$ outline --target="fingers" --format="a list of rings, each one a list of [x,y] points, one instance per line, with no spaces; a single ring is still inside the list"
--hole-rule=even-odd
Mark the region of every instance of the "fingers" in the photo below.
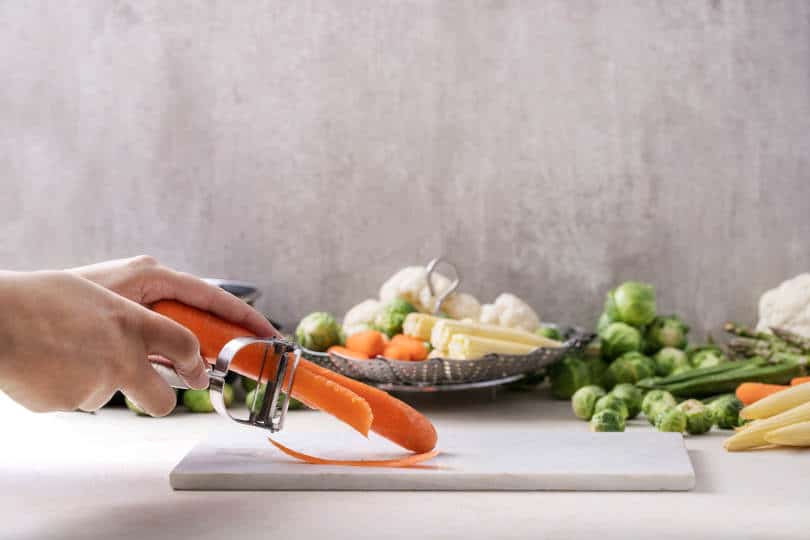
[[[109,402],[117,390],[116,388],[103,388],[95,392],[81,403],[78,408],[83,411],[89,412],[93,412],[101,408]]]
[[[190,331],[181,325],[165,317],[144,308],[140,308],[143,313],[143,321],[141,327],[143,341],[147,355],[158,355],[171,360],[175,370],[192,389],[205,389],[208,385],[208,377],[205,364],[200,354],[198,341]]]
[[[199,309],[213,313],[220,317],[245,328],[261,337],[277,336],[281,337],[280,333],[270,324],[264,316],[243,301],[220,288],[207,283],[192,275],[161,268],[158,279],[165,280],[164,286],[160,288],[161,297],[143,301],[150,303],[165,299],[174,299]]]
[[[166,416],[176,407],[176,393],[157,373],[145,359],[138,363],[138,367],[134,370],[131,377],[121,388],[122,392],[133,402],[145,412],[152,416]]]

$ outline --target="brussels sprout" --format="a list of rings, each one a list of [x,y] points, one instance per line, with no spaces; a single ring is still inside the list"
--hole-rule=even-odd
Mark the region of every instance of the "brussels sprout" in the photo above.
[[[589,367],[591,380],[592,384],[603,385],[606,379],[605,375],[609,365],[599,357],[584,357],[584,360]]]
[[[183,403],[189,411],[197,413],[209,413],[215,411],[210,400],[210,395],[209,390],[196,390],[190,389],[183,392]],[[230,407],[234,400],[234,394],[233,387],[226,382],[223,387],[223,394],[226,407]]]
[[[642,401],[641,410],[651,423],[655,423],[655,416],[658,411],[658,408],[668,409],[676,406],[677,402],[672,394],[664,390],[650,390],[644,397]]]
[[[571,403],[573,411],[578,418],[585,420],[590,420],[594,413],[595,405],[598,400],[606,395],[605,390],[597,385],[588,385],[577,390],[572,397]]]
[[[543,325],[535,331],[537,335],[558,341],[564,339],[558,328],[550,325]]]
[[[262,385],[250,391],[246,397],[245,402],[249,410],[256,412],[260,410],[267,386],[263,383]],[[289,410],[301,409],[306,408],[304,404],[294,398],[290,398],[290,403],[288,407]],[[283,397],[285,394],[281,394]]]
[[[638,388],[631,384],[627,383],[617,384],[611,391],[611,394],[618,397],[624,401],[627,406],[628,412],[628,419],[634,419],[641,412],[641,408],[643,396],[643,392]]]
[[[590,368],[586,362],[579,357],[574,355],[569,355],[553,365],[549,368],[549,374],[551,385],[551,391],[554,398],[561,399],[570,399],[577,390],[592,383]]]
[[[597,338],[591,341],[585,348],[583,352],[583,357],[588,360],[595,359],[602,359],[602,349],[601,340]]]
[[[685,370],[680,368],[691,369],[692,367],[687,354],[683,350],[671,347],[664,347],[657,352],[653,358],[656,365],[656,375],[663,376],[667,376],[673,373],[677,369]]]
[[[677,408],[672,408],[658,415],[655,424],[656,430],[664,432],[676,432],[681,433],[686,430],[687,424],[687,415],[681,410]]]
[[[603,312],[600,316],[597,322],[596,329],[597,334],[601,334],[609,325],[617,321],[609,316],[607,312]]]
[[[713,419],[717,426],[722,429],[733,429],[741,425],[739,413],[743,406],[742,402],[732,394],[728,394],[720,397],[710,402],[707,406],[713,417]]]
[[[685,413],[687,421],[686,428],[687,432],[694,435],[702,434],[708,432],[711,428],[714,422],[712,413],[701,401],[694,399],[689,399],[679,404],[677,408]]]
[[[594,414],[590,421],[590,430],[594,432],[621,432],[625,431],[625,419],[620,413],[612,409],[606,409]]]
[[[630,383],[634,384],[645,378],[653,376],[655,369],[655,364],[651,359],[637,352],[626,353],[615,360],[609,367],[605,375],[608,386],[624,383]]]
[[[241,379],[243,388],[245,392],[249,392],[253,390],[257,387],[257,381],[253,379],[243,376]]]
[[[625,420],[629,417],[629,410],[625,401],[621,398],[612,394],[607,394],[596,401],[594,408],[594,414],[606,409],[610,409],[619,412]]]
[[[126,396],[125,401],[127,408],[134,412],[139,416],[150,416],[136,404],[127,397]]]
[[[717,366],[728,361],[728,359],[722,351],[715,347],[708,348],[705,348],[694,353],[691,357],[691,362],[695,368],[704,368]]]
[[[616,322],[608,325],[600,335],[601,341],[602,353],[606,359],[614,359],[627,352],[638,351],[642,350],[642,337],[640,332],[636,328],[621,322]]]
[[[330,347],[339,344],[343,338],[341,326],[337,322],[334,316],[325,312],[315,312],[308,315],[302,319],[296,329],[295,336],[298,343],[303,347],[310,350],[320,352],[326,351]]]
[[[375,328],[381,332],[385,333],[388,337],[392,337],[397,334],[402,333],[402,326],[405,319],[408,314],[416,311],[413,305],[405,300],[398,298],[389,303],[378,313],[373,322]]]
[[[645,335],[645,342],[648,352],[653,353],[665,347],[670,347],[678,349],[684,349],[687,344],[687,335],[689,331],[689,327],[676,315],[656,317],[647,329]]]
[[[610,318],[640,328],[650,323],[656,315],[656,299],[654,286],[648,284],[634,281],[627,281],[608,293],[605,307],[605,311]]]

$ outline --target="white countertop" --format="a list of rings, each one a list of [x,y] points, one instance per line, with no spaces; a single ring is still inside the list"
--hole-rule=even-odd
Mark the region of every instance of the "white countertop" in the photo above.
[[[790,450],[728,454],[721,447],[724,431],[687,439],[686,443],[698,479],[693,492],[667,493],[526,492],[520,493],[465,492],[459,493],[394,492],[173,492],[169,486],[168,473],[188,450],[223,422],[218,416],[177,413],[165,419],[138,418],[125,409],[106,409],[96,414],[67,413],[34,415],[20,408],[0,394],[0,417],[4,434],[0,447],[0,538],[53,538],[109,539],[140,538],[246,539],[383,538],[583,538],[583,533],[598,534],[599,540],[638,538],[673,539],[714,538],[755,539],[806,538],[810,529],[810,451]],[[587,430],[587,424],[573,418],[566,402],[549,401],[543,391],[532,393],[500,392],[496,401],[488,401],[485,394],[419,398],[418,407],[434,419],[440,434],[443,427],[473,426],[486,430],[517,429],[536,422],[549,430]],[[287,429],[316,430],[340,429],[333,420],[315,411],[293,411]],[[642,419],[634,429],[650,429]]]

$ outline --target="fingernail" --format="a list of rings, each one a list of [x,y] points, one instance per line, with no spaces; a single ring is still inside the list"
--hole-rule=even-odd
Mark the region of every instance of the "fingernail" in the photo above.
[[[193,378],[194,382],[194,387],[197,389],[204,389],[208,387],[209,381],[209,377],[206,368],[205,362],[201,359],[197,364]]]

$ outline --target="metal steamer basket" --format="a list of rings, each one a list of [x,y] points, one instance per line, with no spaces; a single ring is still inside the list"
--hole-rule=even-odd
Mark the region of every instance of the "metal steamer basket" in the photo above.
[[[302,353],[305,358],[331,370],[352,378],[372,383],[386,390],[425,392],[479,388],[494,386],[516,381],[553,363],[570,353],[582,350],[593,338],[594,334],[577,327],[559,328],[564,338],[562,346],[555,348],[538,348],[525,355],[490,354],[476,360],[461,360],[445,358],[431,358],[424,361],[403,361],[379,357],[368,360],[359,360],[332,353],[321,353],[303,349]],[[444,300],[457,288],[461,280],[460,275],[453,265],[446,263],[454,270],[456,278],[448,289],[438,296],[434,313],[438,313]],[[432,296],[436,297],[431,280],[433,272],[442,259],[437,257],[426,266],[428,283]]]

